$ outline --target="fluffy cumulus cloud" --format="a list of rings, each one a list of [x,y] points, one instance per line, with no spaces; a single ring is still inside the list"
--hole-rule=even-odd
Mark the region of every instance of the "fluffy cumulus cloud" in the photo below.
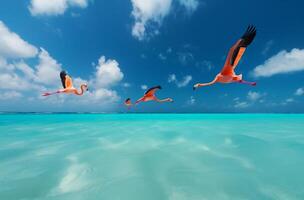
[[[82,102],[88,103],[90,102],[92,103],[96,103],[105,105],[111,103],[116,103],[120,98],[117,92],[111,88],[119,83],[120,83],[124,76],[119,66],[119,63],[115,60],[110,59],[106,60],[105,56],[101,56],[98,61],[95,72],[91,79],[87,81],[85,80],[78,80],[79,84],[78,85],[85,82],[89,83],[89,86],[90,90],[87,94],[87,99]],[[130,83],[123,83],[124,88],[125,87],[130,87]]]
[[[21,38],[20,36],[13,32],[9,30],[7,26],[1,21],[0,22],[0,57],[5,58],[27,58],[34,57],[37,53],[38,51],[36,47],[30,44]]]
[[[282,51],[268,59],[264,62],[264,64],[257,66],[252,72],[255,77],[270,77],[274,75],[290,73],[300,71],[304,71],[304,49],[300,49],[294,48],[296,49],[293,49],[289,52],[285,50]]]
[[[154,23],[155,26],[159,26],[161,24],[163,19],[167,16],[170,11],[172,3],[172,0],[131,0],[133,8],[132,14],[133,18],[134,16],[135,22],[132,29],[132,35],[138,39],[141,40],[145,37],[147,28],[148,25]],[[154,31],[157,30],[156,28]]]
[[[31,0],[29,7],[29,9],[31,13],[33,16],[42,15],[49,15],[47,16],[56,15],[60,15],[64,14],[66,10],[70,7],[74,7],[85,8],[88,6],[88,1],[90,0]]]
[[[97,87],[107,87],[112,86],[116,84],[122,80],[124,76],[119,67],[119,63],[115,60],[110,60],[112,59],[106,60],[105,56],[101,56],[99,59],[98,64],[96,68],[96,70],[94,82]]]
[[[36,76],[35,80],[38,82],[46,84],[51,85],[55,83],[59,83],[60,80],[58,75],[62,69],[61,70],[61,65],[53,58],[51,57],[47,51],[42,48],[41,47],[41,51],[39,53],[39,63],[36,67]]]
[[[142,40],[150,36],[159,34],[159,30],[158,30],[162,23],[165,17],[169,14],[172,9],[173,2],[176,2],[183,6],[187,11],[192,12],[196,10],[199,4],[198,0],[131,0],[132,6],[133,8],[132,12],[132,16],[135,21],[132,28],[132,35],[139,40]]]
[[[175,74],[170,74],[168,78],[168,82],[171,83],[175,83],[177,87],[182,88],[180,87],[184,87],[188,85],[192,79],[192,76],[188,75],[183,77],[183,79],[182,80],[178,80]]]
[[[95,89],[97,90],[93,93],[91,93],[91,96],[93,99],[103,103],[103,104],[116,102],[120,100],[120,98],[116,91],[104,88],[98,88],[100,89]]]

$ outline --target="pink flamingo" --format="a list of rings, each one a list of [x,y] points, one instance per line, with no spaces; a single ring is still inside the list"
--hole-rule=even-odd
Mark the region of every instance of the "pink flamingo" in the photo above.
[[[72,79],[65,71],[61,71],[60,76],[63,87],[63,89],[61,89],[55,92],[47,92],[41,95],[43,96],[47,96],[55,94],[63,93],[68,94],[83,95],[85,91],[88,91],[88,87],[87,84],[82,84],[80,87],[80,91],[73,87]]]
[[[252,82],[244,81],[242,75],[243,74],[237,75],[236,76],[235,71],[234,71],[245,51],[248,45],[250,45],[256,35],[256,28],[253,26],[248,26],[248,27],[246,31],[242,37],[233,45],[229,52],[225,63],[223,68],[220,73],[216,76],[214,80],[208,83],[198,83],[194,85],[193,89],[200,88],[198,87],[208,86],[218,82],[221,83],[238,83],[247,84],[252,86],[256,86],[256,82]]]
[[[158,99],[155,95],[155,92],[160,89],[161,89],[161,86],[157,86],[153,87],[149,89],[145,92],[144,96],[139,99],[134,103],[137,104],[141,102],[154,101],[161,103],[166,102],[173,102],[173,99],[169,98],[162,99]]]

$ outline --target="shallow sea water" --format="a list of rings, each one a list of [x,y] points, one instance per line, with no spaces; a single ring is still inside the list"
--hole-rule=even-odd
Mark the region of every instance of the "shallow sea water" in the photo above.
[[[243,199],[256,200],[299,200],[304,199],[304,115],[262,114],[0,114],[0,200],[101,200],[239,200]]]

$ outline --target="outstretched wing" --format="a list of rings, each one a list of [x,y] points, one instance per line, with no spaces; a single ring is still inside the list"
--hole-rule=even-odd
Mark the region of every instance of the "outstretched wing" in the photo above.
[[[149,89],[145,92],[145,96],[153,96],[155,92],[159,89],[162,89],[161,86],[157,86],[153,87]]]
[[[60,76],[63,88],[66,88],[66,78],[67,74],[66,71],[61,71],[60,74]]]
[[[235,45],[233,45],[229,52],[224,66],[221,72],[224,75],[230,74],[235,72],[234,71],[235,67],[237,66],[247,47],[248,46],[251,44],[254,39],[256,35],[256,28],[253,26],[248,26],[247,30],[246,31],[242,37],[237,41]]]
[[[67,71],[61,71],[60,76],[63,88],[72,88],[73,86],[71,77],[65,72]]]
[[[65,82],[66,88],[73,88],[72,78],[68,75],[66,75],[66,79]]]

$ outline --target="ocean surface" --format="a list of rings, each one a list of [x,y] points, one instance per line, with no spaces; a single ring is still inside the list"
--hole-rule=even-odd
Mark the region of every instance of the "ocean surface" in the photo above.
[[[304,115],[282,114],[0,114],[0,200],[7,200],[248,200],[304,200]]]

